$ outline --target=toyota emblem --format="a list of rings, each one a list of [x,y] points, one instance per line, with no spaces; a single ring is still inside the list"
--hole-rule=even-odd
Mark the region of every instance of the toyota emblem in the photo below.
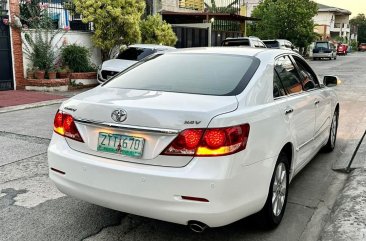
[[[113,111],[111,115],[111,118],[116,122],[122,122],[126,120],[127,118],[127,112],[125,110],[121,109],[116,109],[118,110]]]

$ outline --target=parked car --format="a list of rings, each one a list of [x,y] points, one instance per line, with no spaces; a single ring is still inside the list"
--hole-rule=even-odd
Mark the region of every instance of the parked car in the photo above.
[[[363,52],[366,51],[366,43],[361,43],[359,46],[358,50]]]
[[[173,50],[176,48],[162,45],[144,44],[134,44],[136,45],[131,45],[126,49],[117,55],[115,59],[108,60],[103,62],[98,68],[97,79],[99,83],[103,83],[113,77],[117,74],[144,58],[159,51],[164,51]]]
[[[222,40],[221,46],[227,47],[240,46],[246,46],[260,48],[266,48],[266,46],[259,38],[250,36],[251,37],[246,37],[230,38],[226,38],[223,42]]]
[[[323,58],[327,58],[331,60],[332,59],[336,60],[337,56],[337,53],[335,45],[333,43],[326,41],[317,41],[313,50],[313,60],[315,60]]]
[[[300,52],[296,48],[290,41],[283,39],[276,39],[272,40],[262,40],[262,41],[266,46],[267,48],[282,49],[292,50],[296,52]]]
[[[188,49],[153,55],[142,63],[134,66],[99,87],[75,96],[63,103],[55,116],[54,131],[48,150],[49,176],[61,192],[98,205],[134,214],[190,226],[193,231],[200,232],[206,228],[226,225],[258,212],[269,227],[275,227],[280,223],[285,211],[290,181],[322,148],[331,152],[335,146],[338,126],[339,104],[335,91],[327,86],[337,85],[338,77],[326,76],[323,84],[305,60],[294,51],[251,48],[204,48]]]
[[[340,55],[347,55],[348,51],[348,45],[340,43],[337,45],[337,54]]]

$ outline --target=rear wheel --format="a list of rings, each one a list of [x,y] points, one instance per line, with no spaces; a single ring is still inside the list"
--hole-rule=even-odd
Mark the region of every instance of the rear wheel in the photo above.
[[[289,165],[288,159],[285,153],[281,153],[278,158],[273,175],[271,181],[268,196],[265,205],[260,213],[265,222],[266,228],[273,228],[277,227],[280,223],[283,217],[285,210],[287,202],[288,191],[289,181]]]
[[[327,143],[324,147],[323,150],[327,152],[330,152],[334,150],[336,141],[338,125],[338,119],[339,115],[338,111],[335,111],[333,115],[331,126],[330,128],[330,132]]]

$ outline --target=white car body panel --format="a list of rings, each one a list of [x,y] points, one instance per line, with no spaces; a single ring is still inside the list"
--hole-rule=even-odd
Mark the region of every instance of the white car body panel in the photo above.
[[[102,70],[107,70],[111,71],[120,72],[126,69],[132,65],[138,62],[138,61],[127,60],[119,59],[112,59],[110,60],[104,61],[102,65]]]
[[[76,119],[76,125],[85,143],[77,142],[54,133],[48,151],[48,159],[50,168],[61,170],[64,174],[50,170],[50,178],[63,193],[106,207],[134,214],[181,224],[186,224],[193,219],[213,227],[223,226],[255,213],[262,209],[267,198],[270,182],[278,156],[285,144],[292,144],[292,154],[290,179],[304,167],[324,145],[328,139],[331,120],[338,101],[334,91],[326,87],[296,95],[289,95],[279,98],[273,99],[273,75],[274,61],[277,56],[285,54],[300,56],[292,51],[226,47],[224,48],[200,48],[183,50],[184,53],[215,53],[254,56],[262,62],[244,90],[236,96],[214,96],[156,91],[119,89],[102,86],[76,96],[63,103],[60,110],[70,114]],[[167,156],[160,154],[181,130],[192,128],[218,128],[246,124],[251,125],[246,149],[234,154],[216,157]],[[146,148],[141,159],[96,152],[96,134],[102,130],[139,136],[146,139]],[[126,109],[128,116],[122,128],[112,128],[100,124],[111,122],[111,112],[119,108]],[[184,200],[180,196],[202,197],[210,201],[206,203]],[[150,132],[142,128],[151,128],[160,130],[163,132]],[[289,107],[293,108],[293,112],[286,115],[285,111]],[[166,133],[162,131],[170,129],[171,133]],[[137,129],[129,129],[125,127],[132,126]],[[314,103],[319,100],[319,104]]]

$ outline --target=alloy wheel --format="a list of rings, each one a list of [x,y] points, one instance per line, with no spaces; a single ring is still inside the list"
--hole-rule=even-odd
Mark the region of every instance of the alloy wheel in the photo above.
[[[337,131],[337,116],[336,112],[333,116],[331,128],[331,134],[330,134],[332,149],[335,145],[335,143]]]
[[[285,203],[287,187],[287,174],[286,167],[284,163],[280,163],[277,167],[275,173],[275,174],[272,191],[273,191],[272,200],[272,209],[273,213],[275,216],[279,216],[281,214],[283,207]]]

